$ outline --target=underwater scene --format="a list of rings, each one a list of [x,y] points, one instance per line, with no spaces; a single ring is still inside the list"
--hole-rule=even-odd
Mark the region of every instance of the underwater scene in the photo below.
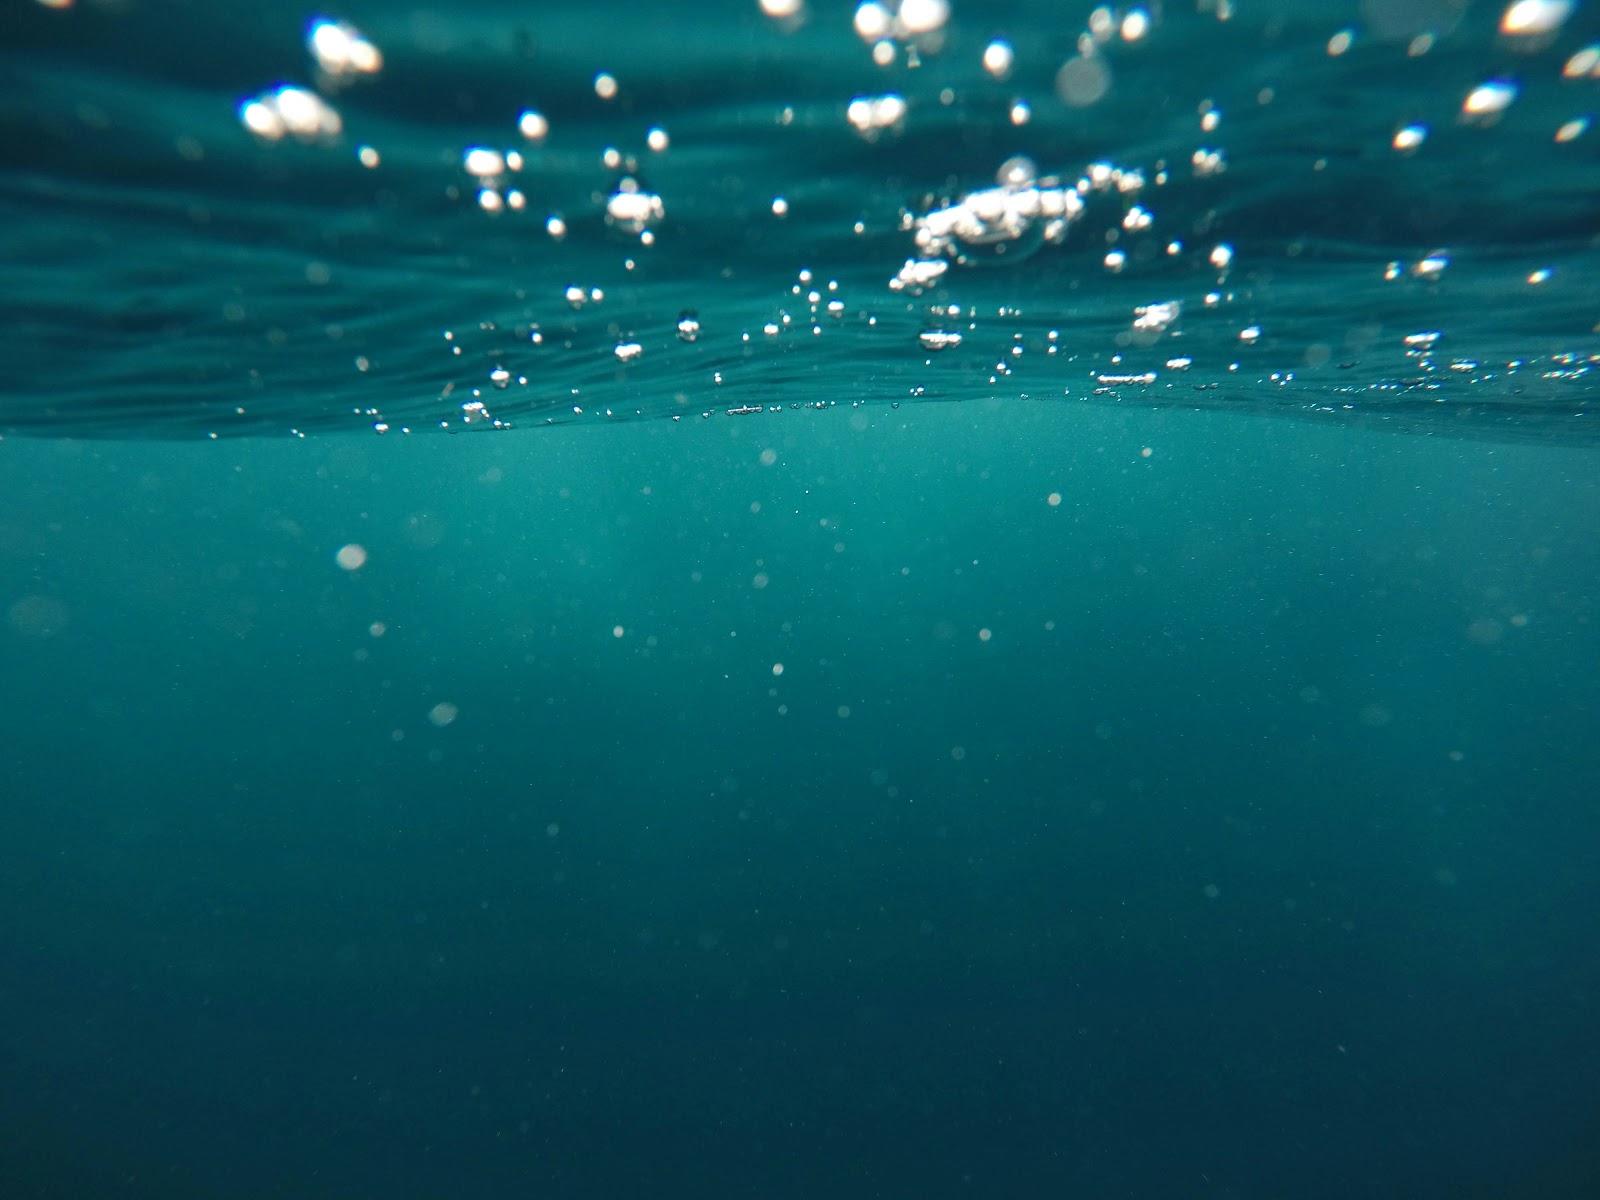
[[[1600,1189],[1600,7],[1580,0],[837,0],[206,4],[190,0],[0,0],[0,1178],[4,1197],[915,1197],[1593,1199]]]

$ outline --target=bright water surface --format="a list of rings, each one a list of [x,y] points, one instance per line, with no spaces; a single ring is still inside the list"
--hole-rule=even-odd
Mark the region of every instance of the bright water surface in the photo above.
[[[0,0],[0,1124],[0,1194],[35,1197],[1564,1197],[1600,1195],[1600,633],[1600,486],[1594,469],[1600,12],[1593,4],[1187,1],[1136,8],[906,0],[881,38],[850,3],[770,15],[756,2],[344,6]],[[306,45],[317,16],[348,20],[382,55],[341,76]]]

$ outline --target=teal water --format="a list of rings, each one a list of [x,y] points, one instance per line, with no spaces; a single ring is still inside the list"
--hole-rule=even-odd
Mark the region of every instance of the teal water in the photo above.
[[[484,428],[742,413],[776,421],[808,406],[1025,397],[1036,403],[1212,406],[1320,421],[1569,444],[1592,443],[1597,271],[1594,135],[1600,28],[1589,5],[1538,37],[1499,34],[1500,6],[1443,0],[1156,5],[1133,41],[1124,10],[1105,23],[1052,3],[910,4],[950,15],[935,37],[894,39],[884,68],[853,29],[851,4],[814,4],[797,27],[765,17],[755,0],[579,9],[483,1],[446,10],[361,3],[344,12],[384,55],[378,73],[331,79],[306,49],[312,12],[279,2],[239,8],[171,0],[65,8],[9,0],[0,36],[0,249],[12,283],[0,295],[8,365],[0,431],[145,438]],[[284,86],[325,106],[323,134],[246,121],[278,105]],[[913,259],[946,267],[923,288],[890,286]],[[941,247],[917,241],[958,211],[968,219]],[[992,43],[1010,46],[1011,70],[1001,79],[982,65]],[[960,344],[929,352],[923,334],[960,334]],[[529,111],[545,122],[539,141],[519,129]]]
[[[1076,107],[1054,89],[1091,12],[959,4],[920,67],[874,67],[845,7],[815,6],[792,32],[751,5],[560,12],[525,6],[344,11],[385,53],[381,73],[338,89],[339,137],[265,142],[241,126],[239,104],[281,83],[312,84],[299,9],[84,5],[54,12],[27,0],[0,24],[0,265],[8,363],[0,401],[0,1194],[35,1197],[1494,1197],[1586,1199],[1600,1191],[1600,752],[1599,491],[1591,437],[1593,132],[1553,140],[1600,86],[1561,71],[1594,38],[1586,5],[1535,47],[1494,32],[1504,10],[1478,5],[1154,6],[1148,37],[1105,41],[1110,90]],[[921,295],[889,288],[941,188],[956,202],[1021,152],[1046,171],[1190,161],[1201,97],[1217,96],[1227,171],[1148,186],[1155,227],[1118,233],[1130,202],[1097,192],[1058,245],[1038,227],[941,251],[949,271]],[[526,208],[486,212],[461,158],[472,145],[512,147],[524,107],[551,122],[516,181]],[[618,178],[598,156],[626,138],[665,207],[651,246],[603,215]],[[863,141],[844,113],[868,88],[907,96],[905,127]],[[1497,124],[1457,120],[1468,88],[1515,73],[1520,92]],[[980,52],[998,34],[1017,47],[1010,80],[985,75]],[[1392,148],[1395,115],[1430,126],[1413,155]],[[1139,328],[1133,309],[1172,300],[1178,316]],[[623,89],[608,109],[592,82],[609,69]]]

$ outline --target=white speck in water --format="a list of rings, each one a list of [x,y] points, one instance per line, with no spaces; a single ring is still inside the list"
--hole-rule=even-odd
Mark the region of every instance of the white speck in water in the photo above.
[[[543,141],[549,134],[549,122],[542,114],[534,110],[526,110],[520,115],[518,123],[519,130],[524,138],[531,142],[538,143]]]
[[[1463,119],[1471,121],[1486,122],[1498,116],[1517,98],[1517,86],[1509,80],[1496,80],[1478,86],[1469,93],[1462,105]]]
[[[1516,0],[1503,12],[1499,30],[1509,37],[1533,37],[1556,32],[1572,14],[1575,8],[1574,0]]]
[[[1392,143],[1395,150],[1403,152],[1410,152],[1421,146],[1426,139],[1428,132],[1427,126],[1420,124],[1411,124],[1402,128],[1395,133]]]
[[[472,147],[463,153],[463,169],[469,174],[481,179],[487,179],[504,175],[507,166],[505,158],[499,151],[485,147]]]
[[[996,39],[988,44],[983,52],[982,63],[984,70],[998,81],[1008,77],[1012,69],[1015,57],[1013,48],[1010,43],[1002,39]]]

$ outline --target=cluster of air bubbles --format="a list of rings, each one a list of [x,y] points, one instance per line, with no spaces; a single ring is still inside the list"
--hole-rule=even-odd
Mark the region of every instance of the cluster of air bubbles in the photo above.
[[[1092,369],[1099,391],[1154,385],[1161,359],[1167,372],[1186,371],[1193,361],[1184,350],[1246,291],[1229,291],[1235,250],[1217,239],[1216,212],[1195,223],[1158,219],[1150,204],[1173,177],[1210,180],[1228,170],[1218,107],[1208,98],[1197,106],[1198,131],[1181,153],[1154,163],[1150,175],[1104,162],[1047,175],[1027,156],[1012,157],[987,181],[945,184],[898,214],[909,257],[888,282],[891,291],[912,296],[943,289],[966,267],[1014,264],[1073,235],[1088,245],[1083,256],[1094,270],[1133,275],[1159,256],[1193,255],[1193,269],[1215,271],[1212,289],[1183,300],[1133,296],[1119,304],[1115,342],[1131,361],[1118,352]],[[879,66],[921,67],[923,58],[950,47],[965,57],[961,74],[983,72],[990,95],[1002,95],[1007,80],[1043,66],[1042,89],[1067,107],[1080,110],[1102,101],[1160,33],[1162,4],[1090,4],[1085,24],[1068,26],[1054,58],[1037,64],[1040,42],[994,35],[956,40],[950,0],[851,0],[854,30]],[[1385,152],[1422,156],[1450,149],[1449,125],[1484,128],[1500,122],[1524,89],[1536,94],[1528,55],[1548,51],[1578,10],[1577,0],[1501,0],[1497,60],[1492,70],[1462,78],[1426,124],[1403,112],[1377,136]],[[284,85],[240,104],[241,123],[263,141],[325,142],[341,136],[345,126],[331,104],[337,90],[382,71],[383,55],[348,23],[318,17],[307,29],[308,85]],[[543,171],[552,124],[539,110],[514,108],[517,132],[505,128],[501,145],[454,145],[441,164],[461,154],[451,198],[491,213],[528,208],[518,183]],[[645,182],[670,140],[658,125],[629,154],[626,141],[605,147],[599,157],[611,185],[587,194],[582,219],[649,247],[666,215],[663,199]],[[1368,40],[1398,42],[1412,59],[1428,54],[1458,21],[1456,0],[1363,0],[1361,21],[1328,37],[1325,53],[1338,58]],[[823,285],[804,270],[783,308],[742,333],[745,345],[783,347],[797,337],[828,337],[847,313],[836,282]],[[643,355],[696,354],[672,345],[701,341],[701,324],[694,310],[682,310],[672,330],[634,329],[620,310],[594,351],[616,381],[638,373]],[[899,83],[839,95],[850,130],[863,141],[889,143],[924,113],[906,74]],[[923,356],[963,359],[984,341],[976,311],[940,295],[915,337]],[[506,403],[497,393],[529,382],[496,364],[462,389],[446,387],[448,427],[503,427],[487,406]],[[1447,250],[1389,261],[1382,274],[1397,287],[1433,293],[1452,262]],[[824,9],[806,0],[756,0],[769,29],[792,34]],[[1233,323],[1225,333],[1237,358],[1276,352],[1277,329],[1265,333],[1253,314]],[[1566,80],[1600,80],[1600,42],[1571,52],[1560,72]],[[600,288],[574,285],[564,290],[565,304],[602,324]],[[605,71],[592,76],[594,96],[620,113],[618,78]],[[994,366],[996,377],[1026,370],[1023,333]],[[1408,335],[1405,352],[1427,365],[1438,333]],[[1588,130],[1592,117],[1576,114],[1555,132],[1556,142],[1573,141]],[[1011,123],[1026,124],[1041,96],[1011,96]],[[1194,0],[1199,11],[1229,21],[1235,0]],[[553,240],[568,236],[567,218],[546,209],[543,226]],[[573,343],[534,324],[526,335],[533,346]],[[779,193],[769,201],[773,218],[788,217],[790,201]],[[1547,285],[1553,269],[1544,266],[1525,275],[1528,286]],[[939,105],[955,106],[959,92],[948,86],[937,92]],[[742,400],[729,414],[777,411]],[[356,154],[369,167],[378,165],[377,151],[362,144]],[[795,122],[794,107],[784,106],[778,124]],[[879,321],[870,309],[857,314],[867,327]],[[1074,233],[1075,227],[1093,222],[1093,238]],[[856,235],[864,235],[870,218],[853,220]],[[1450,15],[1443,23],[1418,17],[1437,11]],[[1274,89],[1262,88],[1257,103],[1269,104]],[[1051,330],[1047,354],[1057,353],[1057,331]],[[1119,281],[1106,294],[1119,294],[1130,284]]]
[[[889,282],[890,290],[904,291],[917,296],[937,284],[948,270],[949,263],[941,259],[908,259],[898,273]]]
[[[965,264],[995,260],[1009,256],[1012,261],[1033,251],[1042,242],[1060,242],[1084,210],[1083,183],[1067,187],[1054,178],[1039,178],[1034,162],[1020,155],[1005,162],[997,172],[996,185],[966,194],[959,202],[932,210],[914,221],[914,243],[923,260],[950,259]],[[902,286],[909,285],[904,269],[900,275]]]
[[[874,140],[884,131],[897,131],[903,126],[907,111],[907,104],[904,98],[896,93],[873,97],[858,97],[852,100],[847,109],[847,118],[856,131],[867,140]]]
[[[374,75],[381,70],[383,63],[382,53],[355,28],[347,23],[318,18],[312,24],[307,34],[307,45],[324,80],[331,85],[365,75]]]
[[[1111,90],[1112,70],[1104,48],[1116,39],[1129,44],[1143,42],[1153,29],[1153,19],[1149,11],[1141,7],[1133,7],[1120,14],[1108,5],[1093,9],[1083,32],[1078,36],[1074,54],[1061,65],[1055,77],[1055,90],[1059,99],[1069,107],[1082,108],[1095,104]]]
[[[264,142],[276,142],[288,137],[310,143],[334,140],[344,131],[341,115],[316,91],[293,85],[281,85],[240,102],[237,115],[245,128]],[[319,17],[313,20],[306,35],[306,44],[312,60],[319,89],[330,92],[356,79],[377,74],[383,66],[383,54],[352,25]],[[376,152],[364,146],[363,165],[376,165]]]
[[[335,138],[343,131],[343,123],[339,113],[316,93],[304,88],[285,85],[245,101],[239,108],[239,117],[244,127],[264,141],[275,142],[289,136],[304,142],[313,142]]]
[[[1177,299],[1135,307],[1132,329],[1137,340],[1152,342],[1158,336],[1166,332],[1178,319],[1181,313],[1181,302]]]
[[[853,23],[857,35],[871,47],[874,61],[881,66],[889,66],[897,59],[900,44],[906,46],[908,63],[915,66],[921,53],[938,53],[943,46],[951,13],[949,0],[867,0],[856,8]]]
[[[661,197],[647,190],[632,176],[624,176],[618,183],[616,191],[607,199],[606,220],[614,227],[631,235],[638,235],[646,245],[654,241],[650,227],[664,216],[665,210]]]
[[[507,208],[518,212],[526,208],[526,196],[518,189],[504,187],[507,174],[520,171],[525,164],[521,153],[515,150],[501,151],[492,147],[474,146],[463,152],[461,169],[478,183],[477,199],[479,206],[486,212],[497,213]]]
[[[1446,250],[1440,249],[1431,252],[1409,265],[1396,260],[1388,262],[1384,271],[1384,280],[1392,282],[1406,275],[1425,281],[1435,281],[1439,279],[1450,264],[1450,258]]]

